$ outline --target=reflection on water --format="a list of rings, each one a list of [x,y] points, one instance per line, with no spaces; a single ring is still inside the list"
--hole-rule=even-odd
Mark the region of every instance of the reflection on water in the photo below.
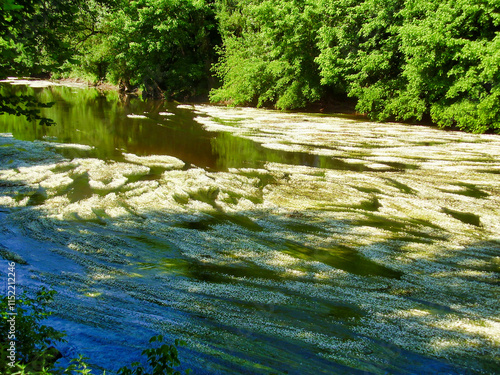
[[[12,86],[6,83],[0,83],[0,91],[5,94],[12,91],[17,94],[36,95],[41,101],[56,103],[52,108],[42,110],[42,114],[55,120],[56,126],[47,127],[34,124],[13,116],[0,116],[0,131],[12,133],[19,140],[42,140],[61,143],[72,143],[91,146],[92,150],[65,149],[61,152],[68,157],[95,157],[103,159],[123,160],[122,153],[126,152],[138,155],[169,155],[177,157],[189,165],[216,170],[226,170],[230,168],[259,168],[268,162],[273,162],[331,169],[359,171],[376,170],[358,162],[348,162],[338,158],[299,151],[295,152],[268,148],[248,139],[236,137],[227,132],[206,132],[195,119],[198,115],[189,110],[179,108],[173,103],[152,100],[144,101],[138,98],[120,97],[117,93],[111,92],[105,94],[95,89],[84,89],[60,86],[50,86],[46,88],[32,88],[25,86]],[[415,167],[402,163],[387,162],[384,170],[395,171]]]
[[[198,374],[454,374],[497,373],[500,338],[498,295],[500,263],[500,138],[490,135],[475,135],[397,124],[374,124],[333,117],[204,106],[187,106],[104,95],[92,89],[52,87],[36,91],[42,100],[57,103],[45,113],[58,123],[50,128],[26,123],[17,118],[0,116],[0,255],[7,259],[15,254],[24,287],[49,285],[58,290],[55,323],[68,331],[70,346],[63,354],[82,352],[104,369],[117,370],[126,358],[135,359],[153,334],[161,332],[171,339],[182,338],[190,343],[180,356]],[[33,89],[17,87],[18,92],[34,93]]]
[[[56,125],[50,127],[40,126],[12,116],[0,116],[1,131],[12,133],[17,139],[28,140],[46,140],[61,143],[73,143],[92,146],[92,150],[78,153],[78,149],[64,150],[70,157],[89,156],[104,159],[121,159],[122,151],[140,155],[170,155],[175,156],[188,163],[202,167],[213,168],[217,167],[217,156],[212,152],[211,141],[214,135],[203,130],[199,124],[193,120],[194,114],[190,111],[177,109],[175,104],[158,101],[143,101],[138,98],[121,97],[116,93],[112,92],[104,94],[95,89],[82,89],[60,86],[52,86],[42,89],[35,89],[24,86],[12,86],[5,84],[0,84],[1,93],[11,90],[20,94],[34,94],[43,102],[56,102],[52,108],[44,109],[42,114],[55,120]],[[143,118],[126,117],[133,114],[137,114],[147,116]],[[168,116],[159,113],[174,114]]]

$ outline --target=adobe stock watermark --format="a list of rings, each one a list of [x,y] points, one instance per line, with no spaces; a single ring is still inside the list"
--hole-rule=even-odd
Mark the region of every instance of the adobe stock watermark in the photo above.
[[[16,289],[16,266],[15,262],[8,262],[7,287],[7,309],[6,313],[7,321],[7,325],[8,329],[6,333],[7,337],[7,342],[9,346],[7,352],[7,361],[8,366],[13,367],[15,366],[16,358]]]

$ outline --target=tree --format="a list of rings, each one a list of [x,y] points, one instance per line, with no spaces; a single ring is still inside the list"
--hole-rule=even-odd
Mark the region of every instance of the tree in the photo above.
[[[224,46],[219,50],[220,59],[214,70],[222,81],[222,87],[212,91],[211,100],[217,102],[226,102],[233,105],[249,105],[265,106],[273,105],[280,109],[300,108],[311,102],[318,100],[321,96],[321,89],[318,66],[314,59],[319,53],[316,46],[315,37],[320,25],[316,2],[305,0],[267,0],[261,1],[249,0],[218,1],[217,17]]]
[[[321,52],[316,61],[320,66],[323,84],[339,84],[344,86],[349,95],[358,98],[357,110],[377,120],[420,120],[427,115],[440,126],[457,126],[462,129],[475,132],[483,132],[489,129],[500,129],[500,47],[500,2],[491,0],[459,0],[434,1],[428,0],[324,0],[325,22],[319,33],[319,47]]]
[[[490,128],[500,130],[500,2],[492,0],[452,0],[437,2],[426,0],[408,1],[406,7],[402,13],[405,21],[399,30],[401,38],[401,49],[405,55],[405,66],[402,74],[409,83],[399,96],[417,98],[430,114],[434,122],[441,126],[455,125],[462,129],[475,132],[484,132]]]
[[[85,21],[90,13],[89,2],[82,0],[0,0],[0,79],[4,79],[9,76],[36,76],[53,73],[66,61],[71,60],[76,46],[86,29]],[[40,120],[41,124],[51,125],[54,121],[40,116],[40,108],[51,105],[39,103],[33,96],[4,95],[0,95],[0,114],[9,114],[27,117],[28,120]],[[101,3],[110,3],[114,0],[97,0]]]
[[[166,96],[167,98],[184,99],[208,92],[210,84],[210,67],[215,58],[212,46],[219,41],[212,6],[209,2],[202,0],[140,0],[123,2],[121,9],[114,14],[109,23],[110,35],[110,49],[114,57],[113,62],[108,65],[109,77],[116,82],[121,82],[128,86],[141,87],[147,96],[156,97]]]
[[[345,88],[348,94],[358,99],[357,110],[362,113],[367,113],[373,118],[380,120],[385,120],[391,115],[390,104],[394,95],[405,83],[401,73],[404,60],[399,48],[400,44],[397,26],[402,24],[402,18],[400,12],[404,5],[404,0],[350,0],[346,1],[338,0],[325,0],[323,4],[325,11],[326,20],[319,33],[319,45],[321,53],[317,59],[321,69],[322,83],[330,85],[339,85]]]

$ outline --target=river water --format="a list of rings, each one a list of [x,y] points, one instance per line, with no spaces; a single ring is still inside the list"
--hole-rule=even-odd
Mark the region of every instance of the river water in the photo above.
[[[60,347],[66,357],[85,354],[95,370],[113,371],[137,359],[152,335],[162,333],[171,341],[179,337],[188,343],[179,351],[182,364],[200,374],[498,374],[500,338],[499,295],[500,255],[500,136],[467,134],[422,126],[373,123],[345,117],[199,105],[187,105],[122,98],[113,92],[18,81],[4,82],[1,89],[37,95],[56,104],[43,112],[58,124],[47,128],[13,117],[0,115],[0,254],[6,259],[16,259],[18,286],[32,292],[43,284],[57,291],[50,324],[67,332],[68,342]],[[6,279],[7,263],[5,259],[0,273]]]

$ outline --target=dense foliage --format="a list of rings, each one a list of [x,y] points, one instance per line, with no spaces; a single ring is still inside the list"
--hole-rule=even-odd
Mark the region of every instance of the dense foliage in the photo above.
[[[117,13],[116,17],[112,21],[112,49],[116,52],[115,77],[125,79],[136,85],[141,85],[154,96],[155,92],[165,91],[169,97],[181,99],[199,94],[200,89],[208,90],[207,79],[213,59],[213,45],[215,26],[211,7],[204,1],[166,0],[143,0],[131,2]]]
[[[89,33],[95,32],[91,27],[92,6],[95,1],[75,0],[54,0],[50,1],[36,0],[0,0],[0,80],[10,76],[38,76],[57,71],[64,62],[77,61],[72,59],[74,52]],[[0,96],[0,115],[5,113],[20,116],[25,116],[31,121],[40,120],[42,124],[51,125],[53,121],[40,116],[40,108],[48,106],[37,101],[32,97],[19,97],[4,94]],[[115,0],[95,0],[100,7]]]
[[[461,128],[481,132],[493,127],[500,130],[500,3],[495,0],[459,0],[442,2],[424,1],[411,1],[403,11],[404,23],[400,29],[401,43],[405,56],[405,61],[402,72],[408,83],[401,95],[421,102],[418,114],[428,111],[434,121],[443,126],[456,124]]]
[[[278,0],[247,0],[233,1],[219,1],[217,9],[219,27],[223,40],[223,46],[219,49],[220,57],[219,63],[215,65],[215,70],[224,85],[212,92],[211,99],[215,101],[223,101],[234,105],[251,104],[260,106],[273,105],[280,109],[303,108],[309,103],[319,100],[322,92],[318,65],[314,60],[319,52],[315,40],[319,26],[318,8],[315,1]]]
[[[80,356],[71,360],[69,366],[59,366],[56,361],[62,356],[54,346],[64,340],[64,333],[44,324],[44,320],[52,314],[49,307],[56,292],[42,287],[33,299],[25,293],[15,298],[4,296],[0,296],[0,330],[3,334],[0,340],[0,373],[6,375],[60,375],[83,374],[92,375],[92,371],[87,362],[88,358]],[[176,339],[173,344],[168,344],[162,335],[152,337],[148,342],[153,345],[142,352],[144,359],[148,363],[145,367],[139,362],[132,363],[130,367],[124,366],[117,372],[121,375],[182,375],[181,371],[175,369],[181,365],[178,355],[178,347],[187,344],[183,341]],[[15,321],[15,329],[11,330],[12,325],[11,320]],[[187,374],[191,373],[191,369],[187,369],[182,373]],[[11,346],[14,340],[16,346]]]
[[[442,126],[456,125],[463,129],[479,132],[492,128],[500,129],[499,81],[500,77],[500,4],[496,1],[468,0],[450,1],[410,0],[356,1],[324,0],[324,9],[328,22],[321,28],[319,42],[321,53],[317,58],[324,84],[340,84],[344,76],[349,95],[358,98],[358,110],[380,120],[394,118],[399,120],[420,119],[429,114],[433,121]]]
[[[52,301],[55,292],[42,288],[37,294],[35,298],[30,298],[25,294],[17,297],[13,306],[12,301],[8,296],[1,296],[0,301],[0,331],[4,333],[0,341],[0,373],[5,374],[29,374],[34,373],[51,374],[50,369],[57,358],[54,354],[58,351],[51,350],[51,346],[63,340],[64,335],[51,327],[45,325],[41,322],[51,315],[47,305]],[[9,357],[9,349],[12,341],[15,341],[15,362]],[[15,334],[7,334],[10,330],[12,318],[14,319],[15,329]],[[16,314],[14,318],[11,314],[12,305]]]
[[[121,85],[124,90],[142,89],[146,96],[160,96],[183,100],[209,96],[212,101],[235,105],[250,105],[274,107],[281,109],[303,108],[327,98],[352,96],[357,102],[356,110],[378,120],[431,120],[441,126],[455,126],[472,132],[500,131],[500,3],[496,0],[271,0],[59,0],[48,2],[37,0],[3,0],[0,21],[0,45],[2,52],[0,75],[51,72],[62,65],[70,70],[69,75],[84,76],[96,82],[106,80]]]

